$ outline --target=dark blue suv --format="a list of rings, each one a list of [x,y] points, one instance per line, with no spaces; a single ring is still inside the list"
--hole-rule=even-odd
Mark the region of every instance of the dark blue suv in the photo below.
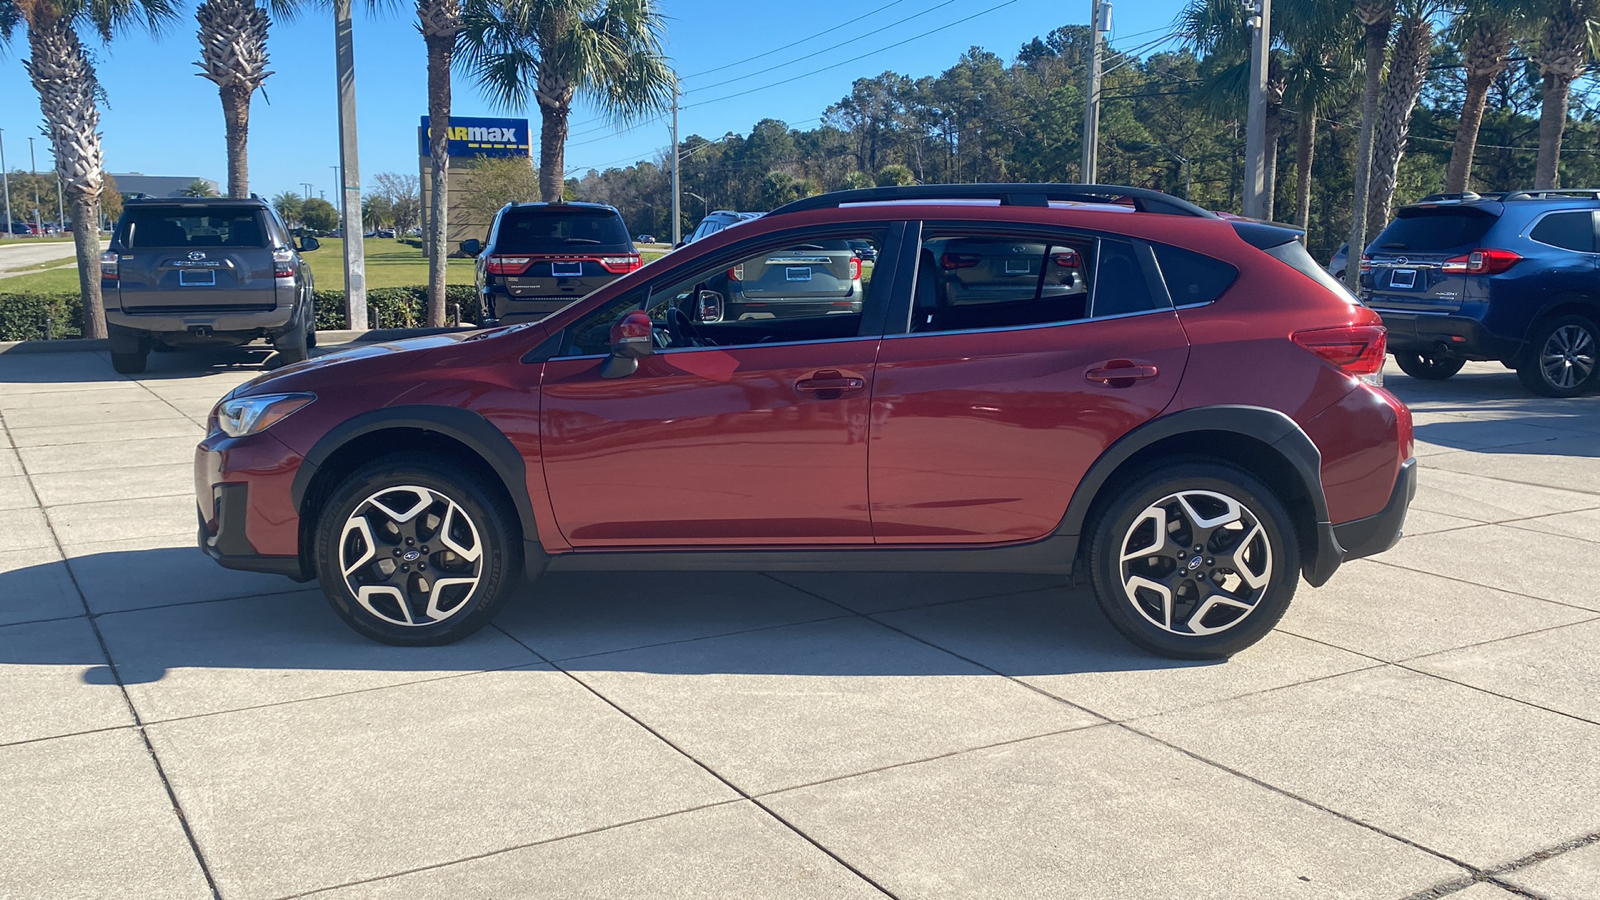
[[[1453,376],[1468,360],[1497,360],[1516,370],[1527,389],[1545,396],[1571,397],[1600,385],[1600,259],[1597,255],[1597,228],[1600,224],[1600,190],[1548,190],[1501,193],[1435,195],[1401,209],[1361,258],[1361,299],[1381,315],[1389,331],[1388,345],[1401,369],[1414,378],[1438,380]]]

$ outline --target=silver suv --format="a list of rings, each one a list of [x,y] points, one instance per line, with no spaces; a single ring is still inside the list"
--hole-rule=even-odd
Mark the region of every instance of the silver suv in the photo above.
[[[148,353],[157,343],[169,346],[233,346],[264,338],[274,345],[283,364],[305,360],[316,340],[312,272],[299,254],[318,248],[316,238],[293,239],[275,211],[262,199],[245,199],[129,200],[101,260],[101,281],[113,366],[119,373],[134,374],[144,371]]]

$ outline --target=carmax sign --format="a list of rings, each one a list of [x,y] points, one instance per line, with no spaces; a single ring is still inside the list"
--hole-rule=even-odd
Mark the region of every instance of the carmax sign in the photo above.
[[[526,157],[530,155],[530,128],[528,119],[477,118],[451,117],[449,131],[450,143],[449,152],[452,157],[486,156],[493,157]],[[430,117],[422,116],[419,131],[419,156],[430,157]]]

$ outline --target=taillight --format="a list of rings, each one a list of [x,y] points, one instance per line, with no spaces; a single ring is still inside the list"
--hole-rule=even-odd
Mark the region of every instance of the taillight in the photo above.
[[[486,273],[493,275],[520,275],[527,271],[533,261],[531,257],[491,256],[486,259]]]
[[[1078,254],[1074,251],[1068,250],[1053,255],[1052,260],[1056,266],[1067,268],[1076,268],[1080,267],[1080,262]]]
[[[275,278],[291,278],[295,275],[294,256],[293,251],[286,248],[278,248],[273,251],[274,271]]]
[[[727,270],[727,277],[733,281],[742,281],[744,275],[743,264],[741,263]]]
[[[1347,374],[1373,385],[1381,384],[1381,374],[1385,359],[1386,345],[1386,328],[1376,325],[1353,325],[1296,332],[1291,336],[1293,341]]]
[[[1450,258],[1443,263],[1443,271],[1448,274],[1475,274],[1492,275],[1504,272],[1523,259],[1520,255],[1512,251],[1489,249],[1477,249],[1466,255]]]
[[[947,253],[942,254],[940,262],[942,268],[947,270],[974,267],[981,261],[981,255],[973,253]]]
[[[860,258],[854,256],[850,258],[850,280],[855,281],[860,279],[862,270],[862,262]]]
[[[635,254],[626,256],[602,257],[598,260],[602,267],[612,274],[624,274],[638,269],[642,264],[640,256]]]
[[[1364,254],[1360,257],[1359,268],[1359,272],[1364,275],[1370,273],[1372,267],[1370,257]]]
[[[106,280],[117,280],[119,276],[119,255],[115,252],[108,251],[101,254],[100,262],[101,279]]]

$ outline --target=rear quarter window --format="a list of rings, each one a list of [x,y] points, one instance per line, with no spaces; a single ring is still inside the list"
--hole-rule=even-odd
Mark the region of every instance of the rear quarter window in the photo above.
[[[1588,210],[1548,214],[1541,219],[1528,235],[1531,239],[1540,243],[1564,249],[1587,253],[1595,250],[1595,239],[1593,214]]]
[[[1214,302],[1231,286],[1238,276],[1238,270],[1230,264],[1199,253],[1167,245],[1153,244],[1153,248],[1163,278],[1174,305],[1181,306]]]

